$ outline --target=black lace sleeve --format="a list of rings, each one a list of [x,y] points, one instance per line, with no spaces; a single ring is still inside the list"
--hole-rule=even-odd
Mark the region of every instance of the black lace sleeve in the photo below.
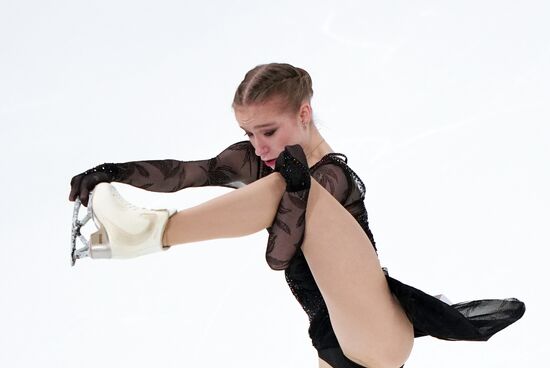
[[[347,164],[347,157],[342,154],[330,154],[324,158],[316,167],[312,174],[318,182],[334,196],[356,220],[365,232],[371,243],[375,251],[377,251],[375,240],[369,225],[368,214],[364,203],[365,197],[365,185],[359,177]]]
[[[268,169],[255,154],[254,149],[249,141],[243,141],[233,144],[211,159],[195,161],[181,161],[169,159],[162,160],[137,161],[122,163],[105,163],[78,175],[72,178],[70,200],[80,198],[83,204],[87,205],[89,194],[99,182],[118,182],[127,184],[150,191],[159,192],[175,192],[188,187],[213,186],[222,186],[237,188],[254,181],[261,177],[264,171]]]
[[[343,205],[347,203],[351,193],[352,186],[351,186],[345,171],[342,167],[334,162],[327,159],[324,159],[315,166],[311,172],[312,177],[332,195],[336,199]]]
[[[287,189],[281,200],[275,217],[272,226],[267,229],[269,234],[266,255],[266,260],[269,266],[275,270],[281,270],[286,269],[297,250],[302,245],[304,237],[306,223],[305,218],[309,189],[310,188],[291,192]],[[349,197],[351,190],[349,179],[345,171],[340,165],[326,161],[322,161],[313,166],[310,172],[311,176],[322,186],[336,199],[344,206]]]
[[[118,165],[120,171],[115,181],[127,184],[151,191],[160,192],[175,192],[188,187],[215,186],[222,186],[237,188],[257,180],[260,176],[261,162],[249,141],[243,141],[231,145],[216,156],[207,160],[192,161],[164,160],[130,162]]]

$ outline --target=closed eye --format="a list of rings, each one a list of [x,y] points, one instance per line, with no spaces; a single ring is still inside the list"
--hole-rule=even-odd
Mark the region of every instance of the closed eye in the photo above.
[[[276,131],[276,129],[273,130],[269,131],[268,131],[264,133],[264,136],[268,136],[268,137],[273,135]],[[252,137],[253,135],[252,133],[246,132],[245,132],[244,136]]]

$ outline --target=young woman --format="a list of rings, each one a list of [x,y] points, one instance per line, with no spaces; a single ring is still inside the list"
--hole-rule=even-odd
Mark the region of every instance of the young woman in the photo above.
[[[233,144],[212,159],[199,161],[156,160],[102,165],[74,177],[71,182],[70,201],[80,199],[85,206],[91,198],[94,217],[101,227],[91,240],[91,257],[96,258],[129,258],[165,249],[171,246],[208,239],[243,236],[267,228],[269,235],[265,259],[273,270],[284,270],[288,284],[310,319],[309,334],[318,353],[320,367],[344,368],[348,367],[393,368],[403,366],[411,352],[414,337],[427,335],[450,340],[485,340],[521,317],[526,308],[518,299],[484,300],[450,305],[419,290],[393,279],[380,266],[364,203],[365,187],[361,180],[348,166],[346,157],[333,151],[314,125],[310,101],[313,93],[310,75],[302,69],[286,64],[259,65],[248,72],[236,91],[233,104],[236,119],[250,140]],[[121,182],[155,192],[174,192],[185,188],[212,185],[231,187],[237,189],[198,206],[176,212],[136,208],[120,197],[110,182]]]

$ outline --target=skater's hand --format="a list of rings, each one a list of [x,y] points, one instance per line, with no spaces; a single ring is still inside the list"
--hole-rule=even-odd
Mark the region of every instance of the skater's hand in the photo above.
[[[279,155],[276,161],[275,170],[281,174],[287,183],[286,192],[296,192],[310,189],[311,182],[309,170],[305,153],[300,145],[293,145],[291,146],[285,146],[285,148]]]
[[[104,182],[111,182],[115,180],[117,172],[115,164],[103,164],[73,177],[70,182],[71,188],[69,199],[71,201],[75,201],[78,197],[82,204],[87,207],[90,193],[94,189],[97,184]]]

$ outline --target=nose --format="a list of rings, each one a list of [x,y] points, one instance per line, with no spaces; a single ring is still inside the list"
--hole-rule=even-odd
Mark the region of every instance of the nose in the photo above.
[[[255,151],[256,155],[261,157],[264,158],[266,158],[264,156],[269,152],[269,148],[267,143],[265,140],[256,138],[255,143]]]

